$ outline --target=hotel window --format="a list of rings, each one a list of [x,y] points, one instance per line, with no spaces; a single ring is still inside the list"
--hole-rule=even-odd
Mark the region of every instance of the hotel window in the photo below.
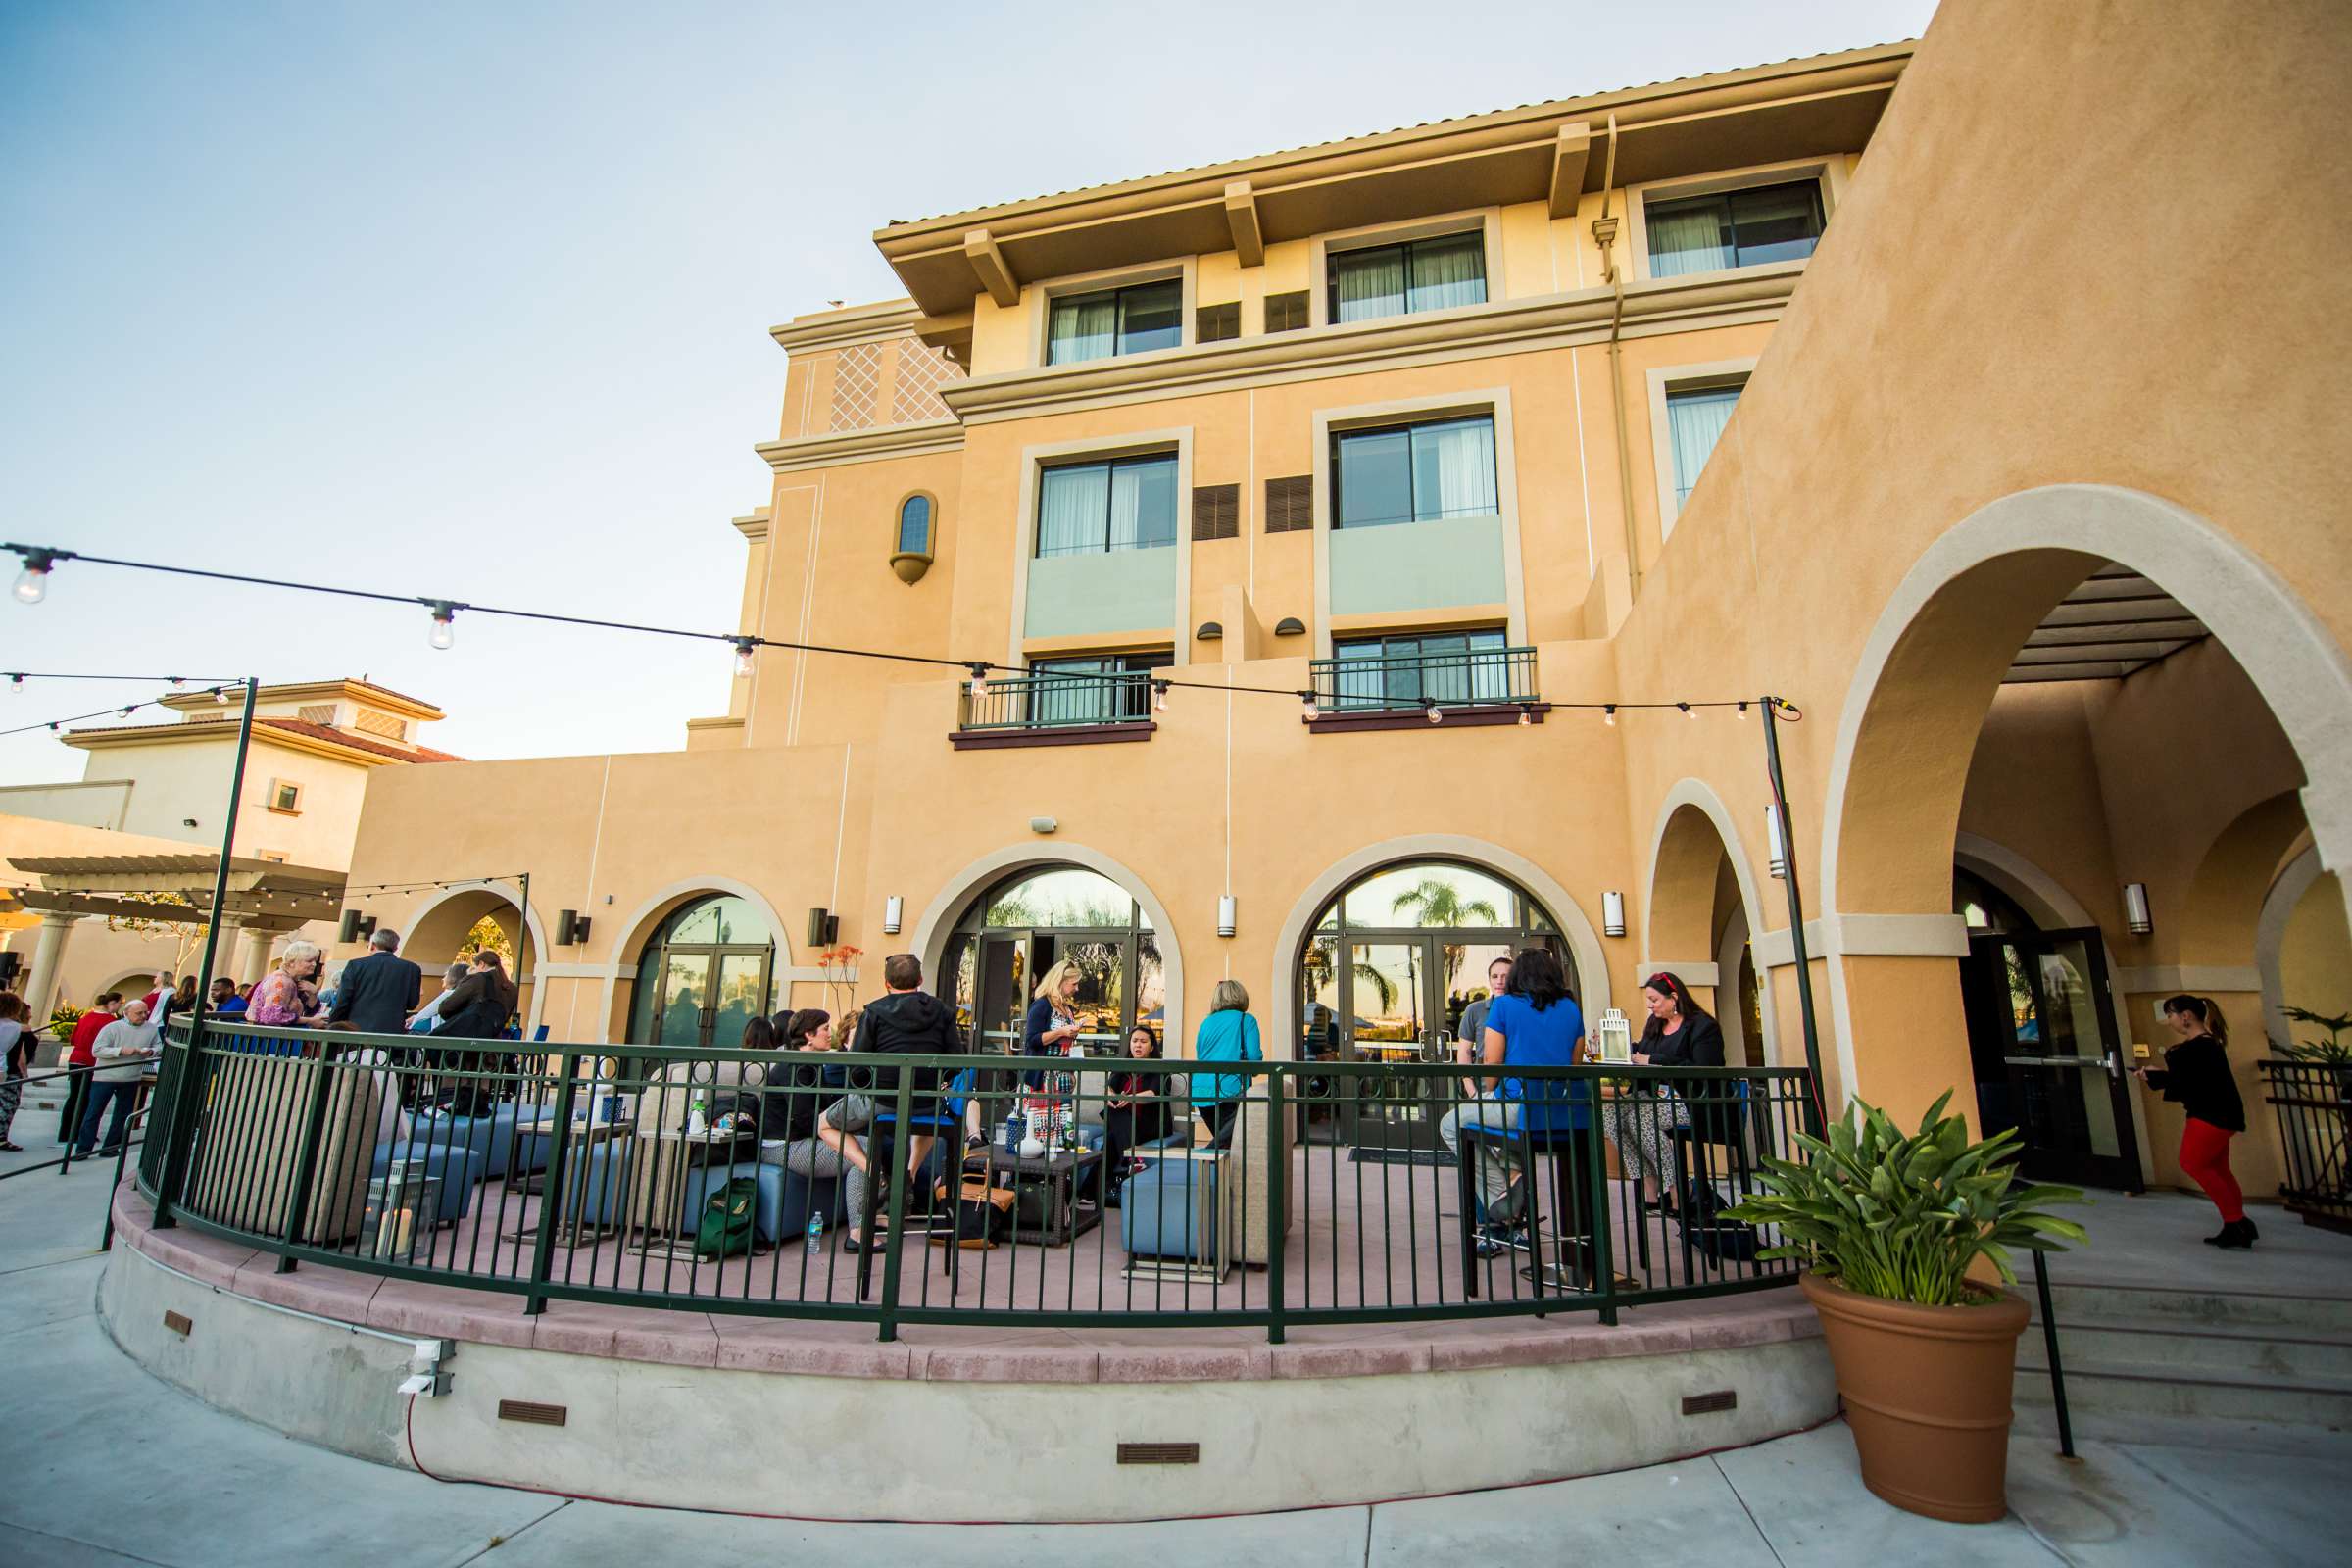
[[[1173,279],[1053,299],[1049,320],[1047,364],[1071,364],[1180,346],[1182,342],[1183,280]]]
[[[300,811],[301,789],[298,784],[281,780],[272,780],[270,786],[269,810],[284,813],[296,813]]]
[[[1740,396],[1743,383],[1673,390],[1666,392],[1667,435],[1671,455],[1675,509],[1678,515],[1696,483]]]
[[[1177,462],[1171,454],[1052,466],[1040,472],[1036,555],[1041,558],[1174,546],[1177,534]]]
[[[1820,181],[1806,178],[1797,182],[1746,187],[1704,196],[1645,202],[1649,271],[1655,278],[1802,259],[1811,256],[1825,225]]]
[[[1387,710],[1418,707],[1426,700],[1449,706],[1509,701],[1514,696],[1504,629],[1489,628],[1334,640],[1333,701],[1325,706],[1338,709]]]
[[[1483,233],[1474,232],[1330,253],[1328,261],[1329,319],[1337,323],[1484,303],[1487,298]]]
[[[1338,432],[1333,437],[1333,527],[1348,528],[1495,514],[1499,511],[1493,417],[1484,415],[1374,429]]]

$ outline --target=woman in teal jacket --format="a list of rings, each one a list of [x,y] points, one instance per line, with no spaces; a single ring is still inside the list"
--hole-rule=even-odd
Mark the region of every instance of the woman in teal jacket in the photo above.
[[[1193,1056],[1200,1061],[1262,1061],[1258,1025],[1248,1011],[1249,1000],[1245,987],[1233,979],[1222,980],[1211,995],[1211,1010],[1197,1029]],[[1248,1076],[1234,1073],[1197,1073],[1190,1075],[1189,1088],[1195,1111],[1209,1128],[1218,1147],[1229,1147],[1232,1128],[1250,1081]]]

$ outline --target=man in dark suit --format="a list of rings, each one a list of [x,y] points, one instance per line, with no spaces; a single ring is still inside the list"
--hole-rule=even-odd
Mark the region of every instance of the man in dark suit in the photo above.
[[[349,1022],[362,1032],[391,1034],[404,1033],[409,1015],[416,1008],[420,998],[422,977],[419,965],[397,956],[400,935],[387,927],[373,933],[371,954],[347,965],[342,974],[328,1022]]]

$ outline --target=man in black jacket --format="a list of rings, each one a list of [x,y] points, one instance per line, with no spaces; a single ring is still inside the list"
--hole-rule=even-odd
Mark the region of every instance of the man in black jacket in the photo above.
[[[963,1049],[953,1013],[938,998],[924,991],[921,959],[909,953],[886,958],[882,971],[887,994],[863,1007],[849,1049],[858,1053],[927,1054],[956,1054]],[[913,1110],[918,1117],[944,1113],[934,1095],[941,1078],[937,1068],[919,1067],[908,1070],[914,1092]],[[908,1169],[919,1172],[934,1141],[929,1134],[919,1134],[908,1141]],[[879,1072],[870,1094],[878,1110],[893,1106],[897,1085],[895,1074],[884,1083]]]
[[[328,1022],[349,1022],[363,1032],[398,1035],[404,1032],[409,1015],[417,1005],[421,991],[421,969],[416,963],[398,956],[399,934],[388,928],[380,928],[372,935],[371,954],[349,964],[343,971]]]

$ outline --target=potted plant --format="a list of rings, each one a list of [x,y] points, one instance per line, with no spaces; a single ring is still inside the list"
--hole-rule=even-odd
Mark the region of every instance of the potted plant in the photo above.
[[[2085,1240],[2081,1226],[2040,1211],[2042,1204],[2082,1200],[2080,1189],[2018,1183],[2019,1138],[2013,1128],[1974,1143],[1960,1114],[1946,1114],[1947,1090],[1908,1137],[1880,1109],[1852,1103],[1824,1140],[1797,1134],[1804,1161],[1768,1160],[1756,1193],[1727,1214],[1778,1232],[1762,1257],[1795,1259],[1806,1267],[1798,1282],[1820,1315],[1867,1487],[1882,1498],[1910,1511],[1956,1522],[1995,1521],[2005,1513],[2004,1478],[2017,1341],[2029,1318],[2025,1301],[1971,1276],[1981,1258],[2005,1283],[2016,1283],[2008,1250],[2065,1250],[2058,1239]]]

